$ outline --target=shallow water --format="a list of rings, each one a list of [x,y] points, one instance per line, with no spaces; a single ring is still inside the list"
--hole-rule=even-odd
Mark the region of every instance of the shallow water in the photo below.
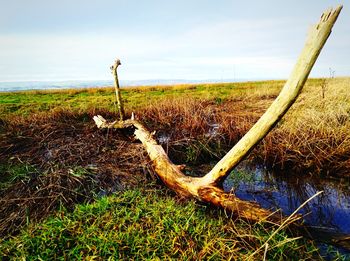
[[[284,214],[288,215],[292,213],[304,202],[319,191],[323,191],[322,194],[308,202],[306,206],[298,212],[304,215],[305,224],[321,231],[327,232],[333,235],[342,234],[350,235],[350,189],[349,180],[342,179],[316,178],[309,177],[306,175],[302,176],[291,173],[286,174],[269,171],[262,167],[249,168],[245,166],[241,166],[237,170],[233,171],[223,184],[225,191],[232,191],[241,199],[258,202],[263,208],[281,209]]]

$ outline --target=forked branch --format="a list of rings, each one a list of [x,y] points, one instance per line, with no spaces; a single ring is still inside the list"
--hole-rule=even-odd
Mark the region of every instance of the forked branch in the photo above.
[[[100,116],[95,116],[94,119],[99,128],[123,128],[133,126],[135,129],[134,135],[141,141],[154,165],[156,172],[165,184],[182,196],[190,197],[194,197],[202,201],[210,203],[224,208],[243,218],[256,221],[267,219],[275,221],[281,217],[277,214],[262,208],[256,204],[238,199],[232,194],[226,193],[216,185],[229,174],[232,169],[257,145],[259,141],[265,137],[274,126],[283,116],[294,102],[302,89],[315,62],[321,50],[328,38],[339,14],[343,6],[340,6],[333,10],[331,9],[322,14],[320,22],[312,28],[309,34],[304,48],[294,68],[290,77],[279,95],[259,120],[246,134],[216,165],[208,174],[200,178],[185,176],[178,167],[171,162],[164,150],[157,142],[142,124],[134,120],[118,121],[112,123],[108,123]]]

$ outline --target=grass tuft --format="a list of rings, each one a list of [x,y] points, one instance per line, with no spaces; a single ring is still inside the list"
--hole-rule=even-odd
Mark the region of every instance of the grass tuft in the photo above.
[[[7,240],[0,240],[0,251],[5,259],[20,258],[51,260],[56,259],[87,259],[96,258],[100,260],[132,259],[175,259],[186,260],[209,259],[222,259],[229,260],[244,259],[254,252],[257,247],[271,237],[272,230],[265,228],[262,224],[252,225],[231,219],[220,212],[196,205],[193,201],[179,204],[173,197],[151,189],[140,189],[122,192],[108,197],[103,197],[93,204],[79,205],[73,212],[61,211],[52,217],[41,223],[31,225],[17,236]],[[278,232],[276,236],[269,240],[270,249],[267,253],[267,258],[275,260],[288,259],[302,259],[315,257],[316,251],[313,245],[300,239],[291,239],[283,232]],[[263,253],[257,253],[254,257],[258,259],[262,258]]]

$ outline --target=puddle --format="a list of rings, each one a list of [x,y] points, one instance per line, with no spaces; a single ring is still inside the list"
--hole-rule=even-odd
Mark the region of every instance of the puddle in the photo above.
[[[168,144],[170,142],[171,138],[172,137],[168,134],[162,133],[156,136],[158,136],[157,138],[159,143],[162,144]]]
[[[296,175],[292,173],[288,175],[269,171],[261,167],[249,168],[243,166],[232,172],[225,181],[223,185],[225,191],[234,191],[237,197],[246,200],[258,202],[262,207],[270,209],[281,209],[284,214],[288,215],[292,213],[304,202],[319,191],[325,191],[320,195],[313,199],[302,209],[298,212],[304,215],[303,219],[306,225],[311,227],[323,234],[327,233],[332,236],[337,235],[350,235],[350,187],[349,180],[318,178]]]
[[[219,128],[220,130],[220,124],[216,123],[212,123],[214,124],[210,124],[209,127],[210,127],[208,132],[205,135],[205,136],[210,138],[214,138],[220,135]]]

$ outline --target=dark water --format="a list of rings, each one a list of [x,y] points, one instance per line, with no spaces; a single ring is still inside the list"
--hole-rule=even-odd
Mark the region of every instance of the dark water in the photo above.
[[[350,236],[350,184],[349,179],[314,178],[306,175],[302,176],[294,173],[278,173],[269,171],[262,167],[249,168],[245,166],[241,166],[237,170],[233,171],[223,184],[225,191],[233,191],[240,198],[245,200],[256,201],[264,208],[281,209],[284,214],[288,215],[292,213],[304,202],[319,191],[323,191],[323,193],[313,199],[302,209],[298,212],[304,215],[304,221],[306,225],[314,228],[321,233],[336,237],[340,235],[346,236]]]
[[[227,177],[223,184],[224,191],[233,191],[237,197],[245,200],[258,202],[264,208],[276,210],[281,209],[284,215],[290,215],[302,204],[319,191],[324,191],[307,203],[298,213],[302,214],[304,223],[315,231],[331,237],[336,237],[349,236],[349,252],[350,250],[350,178],[345,179],[318,177],[285,171],[281,172],[275,172],[267,169],[262,166],[256,166],[252,167],[242,163]],[[213,167],[213,163],[201,165],[202,171],[198,171],[198,166],[196,166],[198,172],[190,170],[185,174],[197,176],[205,174]],[[213,124],[207,135],[212,138],[218,135],[219,124]],[[162,133],[158,139],[161,144],[168,144],[170,137]]]

